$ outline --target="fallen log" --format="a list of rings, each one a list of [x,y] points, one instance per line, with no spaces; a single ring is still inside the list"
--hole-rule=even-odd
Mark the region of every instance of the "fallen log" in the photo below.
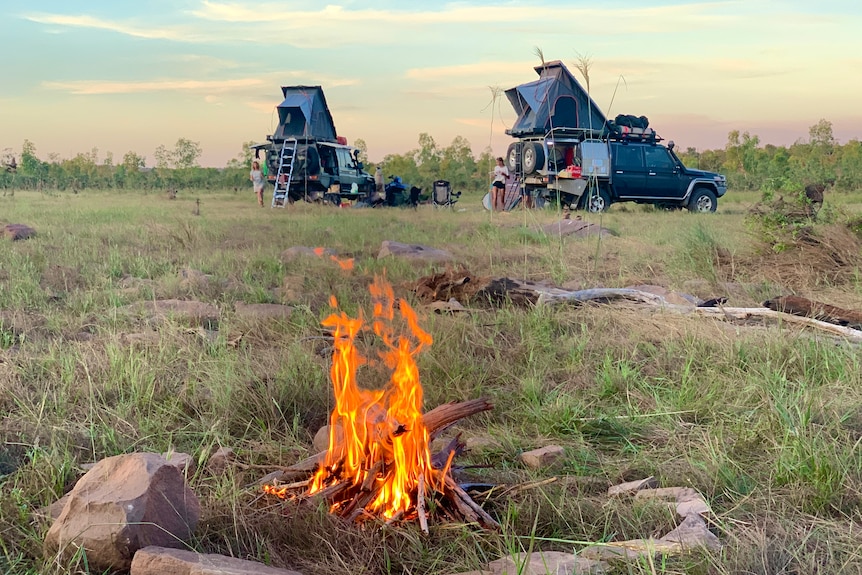
[[[842,326],[850,327],[857,330],[862,329],[862,312],[844,309],[828,304],[797,296],[780,296],[763,302],[764,307],[777,311],[799,316],[811,318]]]

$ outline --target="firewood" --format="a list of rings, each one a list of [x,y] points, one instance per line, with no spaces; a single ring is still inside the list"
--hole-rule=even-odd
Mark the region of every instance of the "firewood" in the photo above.
[[[473,501],[471,497],[459,486],[451,476],[446,476],[445,484],[454,494],[456,498],[464,502],[464,504],[470,507],[480,519],[480,523],[487,528],[500,529],[499,523],[490,516],[483,508]]]
[[[459,420],[478,413],[492,409],[493,405],[488,398],[482,398],[461,402],[452,402],[440,405],[423,415],[423,419],[425,426],[429,433],[431,439],[444,430]],[[325,460],[327,452],[323,451],[298,462],[286,468],[276,479],[280,481],[313,473]]]
[[[425,511],[425,477],[424,473],[420,473],[418,479],[417,498],[416,509],[418,516],[421,530],[426,534],[429,534],[427,518]]]
[[[453,491],[447,491],[444,495],[449,502],[454,506],[458,513],[466,523],[473,523],[480,524],[479,518],[475,511],[457,494]]]

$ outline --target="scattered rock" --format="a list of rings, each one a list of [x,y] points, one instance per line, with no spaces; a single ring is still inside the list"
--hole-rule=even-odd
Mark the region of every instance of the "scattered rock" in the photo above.
[[[559,236],[565,236],[586,237],[599,236],[603,237],[616,235],[614,232],[601,226],[576,219],[564,219],[557,222],[553,222],[541,227],[541,231],[548,235]]]
[[[211,326],[218,323],[219,311],[214,305],[194,300],[183,300],[169,299],[167,300],[160,300],[140,302],[119,308],[117,309],[122,312],[144,314],[151,320],[161,321],[171,318],[182,322],[203,324],[205,326]]]
[[[47,533],[44,546],[48,558],[60,555],[66,560],[81,548],[85,550],[90,569],[99,570],[128,570],[136,550],[151,545],[167,547],[180,545],[192,536],[200,516],[200,507],[197,497],[186,485],[180,471],[156,453],[138,453],[112,457],[102,460],[80,479],[70,493],[66,505]]]
[[[230,448],[224,447],[219,447],[210,457],[207,463],[207,469],[214,475],[223,475],[227,469],[229,463],[234,459],[235,455],[234,451]]]
[[[514,557],[504,557],[488,564],[488,570],[494,575],[581,575],[606,573],[607,565],[601,562],[569,553],[550,551],[536,551],[530,554],[521,553]]]
[[[453,260],[454,256],[449,252],[444,250],[416,244],[405,244],[389,240],[383,240],[378,256],[378,260],[390,256],[399,257],[405,259],[427,262],[448,262]]]
[[[651,476],[644,479],[622,483],[609,487],[607,495],[610,497],[633,494],[643,489],[652,489],[657,487],[658,483],[655,477]]]
[[[167,574],[176,575],[302,575],[297,572],[268,566],[262,563],[214,554],[201,554],[191,551],[154,546],[150,546],[137,551],[131,564],[130,575],[163,575]]]
[[[13,241],[28,239],[36,235],[35,229],[23,224],[7,224],[2,228],[2,232],[5,237]]]
[[[502,447],[500,442],[490,437],[476,436],[472,436],[464,439],[465,448],[468,450],[479,450],[496,449]]]
[[[437,313],[447,313],[466,312],[470,312],[471,310],[465,307],[457,300],[451,297],[448,301],[435,301],[428,305],[429,309]]]
[[[293,311],[293,307],[279,304],[248,304],[241,302],[235,302],[235,310],[237,318],[248,321],[271,320],[285,320],[289,319]]]
[[[689,550],[697,548],[705,548],[709,550],[716,551],[720,550],[722,546],[718,537],[709,530],[701,515],[688,514],[679,526],[664,536],[661,540],[679,544],[682,550]]]
[[[328,248],[314,248],[302,246],[293,246],[281,252],[280,259],[284,264],[302,257],[327,257],[337,255],[337,253],[334,249]]]
[[[178,276],[180,280],[179,287],[185,290],[203,290],[208,288],[214,276],[205,273],[201,271],[190,268],[184,268],[178,271]]]
[[[565,452],[563,448],[555,445],[551,445],[538,449],[522,453],[519,458],[525,465],[533,469],[538,469],[549,466],[554,463],[559,459],[564,456]]]
[[[129,346],[136,345],[146,346],[151,345],[158,345],[160,341],[160,337],[157,331],[147,331],[146,332],[124,333],[120,334],[119,338],[122,343]]]
[[[691,514],[702,514],[711,512],[709,506],[703,498],[695,489],[686,487],[668,487],[670,488],[647,489],[642,489],[635,494],[635,498],[639,500],[650,499],[655,499],[670,503],[681,517],[685,517]]]

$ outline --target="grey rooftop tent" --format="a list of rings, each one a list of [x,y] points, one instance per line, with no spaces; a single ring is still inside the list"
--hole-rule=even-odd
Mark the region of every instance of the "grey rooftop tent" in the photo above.
[[[508,99],[518,115],[516,122],[509,132],[513,137],[521,137],[533,135],[544,135],[552,129],[566,128],[601,131],[605,125],[606,117],[589,95],[561,61],[550,61],[534,68],[540,79],[510,89],[505,92]]]
[[[325,99],[321,86],[282,86],[284,100],[277,107],[279,123],[272,140],[283,140],[287,138],[311,138],[321,141],[337,141],[337,135],[333,120]]]

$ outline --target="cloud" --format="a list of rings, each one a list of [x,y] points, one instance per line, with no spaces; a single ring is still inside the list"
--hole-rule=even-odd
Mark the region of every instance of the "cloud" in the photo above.
[[[84,28],[113,31],[117,33],[139,38],[170,40],[178,41],[187,40],[186,33],[176,28],[164,27],[145,27],[108,20],[86,15],[36,14],[24,15],[24,19],[38,23],[77,28]]]
[[[221,93],[261,86],[266,82],[258,78],[244,78],[231,80],[182,80],[178,79],[145,81],[108,81],[90,80],[59,82],[44,82],[43,86],[49,89],[68,92],[73,94],[80,95],[125,94],[168,91],[177,92],[194,92]]]

